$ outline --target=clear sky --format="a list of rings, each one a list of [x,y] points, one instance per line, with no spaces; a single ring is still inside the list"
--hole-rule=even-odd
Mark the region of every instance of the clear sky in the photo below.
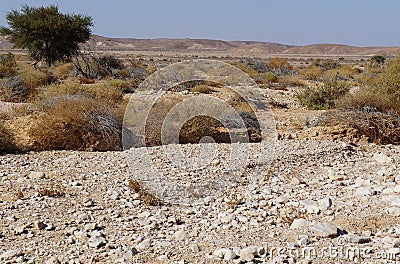
[[[319,43],[334,43],[363,46],[400,46],[400,34],[399,30],[400,14],[400,0],[241,0],[112,0],[66,0],[62,1],[40,0],[0,0],[0,25],[6,25],[5,14],[11,9],[19,9],[24,2],[31,6],[57,4],[61,12],[91,15],[95,22],[93,33],[109,37],[154,38],[204,38],[228,40],[254,40],[297,45],[303,45]]]

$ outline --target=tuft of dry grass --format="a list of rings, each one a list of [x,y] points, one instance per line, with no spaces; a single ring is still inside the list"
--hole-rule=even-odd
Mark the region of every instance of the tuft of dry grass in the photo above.
[[[55,198],[63,197],[65,194],[65,189],[60,186],[53,183],[50,183],[49,185],[41,187],[38,191],[39,195],[48,197]]]
[[[207,94],[211,94],[213,91],[212,87],[211,87],[207,85],[198,85],[190,89],[191,92]]]
[[[31,88],[35,88],[46,85],[52,82],[54,78],[50,73],[41,71],[41,70],[36,69],[32,66],[22,64],[24,65],[20,65],[18,72],[18,75],[23,79],[25,84]]]
[[[306,82],[305,81],[300,79],[299,76],[282,76],[279,78],[279,82],[286,86],[293,86],[302,87],[306,86]]]
[[[350,66],[351,65],[342,65],[336,68],[332,69],[331,69],[325,72],[324,71],[324,76],[329,77],[327,78],[332,78],[335,76],[337,76],[344,79],[353,79],[359,74],[360,74],[359,70]]]
[[[65,149],[106,151],[107,150],[117,150],[121,149],[121,137],[122,121],[119,116],[123,116],[108,105],[100,101],[91,98],[87,98],[80,96],[66,96],[55,100],[47,105],[43,108],[44,113],[38,116],[36,125],[30,128],[28,132],[29,136],[34,140],[33,150]]]
[[[129,180],[128,185],[129,189],[130,189],[134,192],[139,194],[139,200],[140,200],[145,204],[151,206],[156,206],[161,204],[161,200],[142,188],[140,184],[140,183],[135,180]]]
[[[120,88],[109,83],[100,83],[92,85],[84,85],[72,82],[67,83],[55,84],[50,85],[45,88],[43,93],[38,96],[40,100],[47,100],[56,97],[56,98],[74,95],[81,96],[94,99],[108,104],[113,105],[121,102],[123,98],[123,94]]]
[[[74,67],[72,63],[64,63],[66,64],[61,64],[56,67],[53,72],[54,76],[55,76],[60,79],[65,79],[70,76],[71,72],[72,72],[73,68]]]
[[[320,67],[313,65],[310,66],[306,68],[301,70],[299,74],[300,76],[301,77],[306,80],[317,80],[321,78],[322,74],[322,70]]]

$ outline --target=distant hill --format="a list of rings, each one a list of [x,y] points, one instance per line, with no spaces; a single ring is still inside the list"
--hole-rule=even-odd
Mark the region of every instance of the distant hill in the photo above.
[[[109,38],[97,35],[93,35],[90,39],[84,46],[88,50],[141,51],[165,51],[188,52],[203,52],[212,51],[216,52],[220,51],[229,53],[233,55],[247,55],[283,54],[288,55],[292,54],[303,55],[364,55],[379,54],[396,55],[400,53],[400,47],[360,47],[337,44],[316,44],[304,46],[294,46],[276,43],[253,41],[230,41],[203,39],[170,39],[166,38],[152,39],[116,38]],[[0,36],[0,50],[11,50],[13,45],[4,37]]]
[[[281,54],[303,54],[320,55],[324,54],[335,55],[364,55],[379,54],[396,55],[400,53],[400,47],[362,47],[352,46],[337,44],[315,44],[311,45],[294,47],[284,50]]]

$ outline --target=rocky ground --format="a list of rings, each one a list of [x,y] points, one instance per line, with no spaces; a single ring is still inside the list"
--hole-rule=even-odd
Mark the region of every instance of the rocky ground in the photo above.
[[[251,177],[252,171],[256,168],[263,172],[262,181],[247,188],[229,188],[223,195],[206,197],[203,201],[189,205],[179,205],[150,203],[144,197],[143,192],[132,187],[133,176],[124,152],[99,152],[53,151],[0,156],[0,263],[400,263],[400,146],[377,146],[373,144],[356,145],[337,141],[286,139],[277,142],[275,157],[272,164],[263,164],[249,158],[249,163],[243,171],[243,177]],[[204,169],[211,177],[223,174],[224,160],[218,155]],[[174,175],[177,169],[169,165],[164,168],[164,173]],[[161,147],[153,147],[151,152],[156,154],[161,151]],[[190,177],[195,174],[187,172],[179,177]],[[188,152],[197,145],[186,145]]]

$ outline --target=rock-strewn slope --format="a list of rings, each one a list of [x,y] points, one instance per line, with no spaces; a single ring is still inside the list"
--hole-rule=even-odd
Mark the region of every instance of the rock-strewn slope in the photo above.
[[[54,151],[0,156],[0,262],[5,263],[216,263],[264,262],[279,263],[396,263],[387,258],[400,258],[400,175],[399,171],[400,147],[396,146],[379,147],[374,145],[360,147],[339,142],[284,140],[278,142],[275,159],[266,171],[262,182],[242,192],[234,188],[221,197],[209,197],[202,203],[191,206],[167,205],[149,206],[143,203],[139,194],[130,189],[128,183],[133,178],[123,152],[94,153],[69,151]],[[209,164],[217,169],[210,169],[210,173],[218,173],[219,162]],[[152,152],[160,151],[160,147],[153,147]],[[252,165],[243,174],[250,173]]]

